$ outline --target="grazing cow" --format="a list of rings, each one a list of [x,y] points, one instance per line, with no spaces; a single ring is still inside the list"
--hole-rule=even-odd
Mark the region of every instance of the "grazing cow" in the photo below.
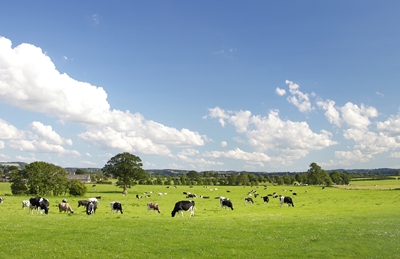
[[[147,212],[149,212],[151,210],[157,211],[159,213],[161,212],[157,203],[153,202],[149,202],[148,204],[147,202]]]
[[[158,196],[163,196],[163,193],[158,193]]]
[[[30,212],[34,213],[33,212],[34,209],[38,209],[41,213],[42,210],[44,210],[45,214],[48,214],[50,204],[48,199],[46,198],[38,197],[34,197],[29,200],[30,204]]]
[[[232,209],[233,210],[234,208],[232,203],[229,198],[221,197],[220,198],[220,202],[221,208],[223,208],[227,207]]]
[[[25,209],[26,207],[30,207],[30,203],[29,200],[23,200],[22,203],[22,208]]]
[[[198,195],[194,194],[189,193],[186,197],[187,198],[197,198],[197,196]]]
[[[123,213],[122,204],[119,202],[112,202],[110,203],[111,213],[116,212],[118,213],[119,211],[122,215]]]
[[[205,196],[201,195],[200,198],[207,199],[211,198],[209,197],[211,196]]]
[[[78,200],[78,207],[83,206],[86,208],[86,207],[89,202],[88,200]]]
[[[292,194],[295,196],[297,196],[297,193],[293,192]]]
[[[72,208],[71,207],[69,203],[63,202],[58,204],[60,214],[62,212],[69,212],[74,213]]]
[[[252,198],[248,197],[244,198],[244,204],[249,203],[253,204],[254,203]]]
[[[269,201],[269,197],[267,196],[261,196],[262,200],[263,198],[264,203],[268,203]]]
[[[4,199],[5,198],[0,198],[0,203],[3,203]]]
[[[92,201],[89,201],[86,206],[86,211],[87,215],[89,215],[94,214],[97,208],[97,203]]]
[[[100,204],[98,200],[96,199],[98,198],[88,198],[89,203],[90,202],[93,202],[97,204],[95,205],[99,205]]]
[[[141,196],[137,194],[136,193],[136,198],[139,199],[143,198],[141,197],[143,196]]]
[[[102,196],[96,196],[96,199],[102,199]]]
[[[291,197],[283,196],[281,196],[280,199],[280,206],[284,205],[282,204],[287,204],[288,206],[292,205],[293,208],[294,206],[294,204]]]
[[[180,213],[182,216],[183,218],[183,211],[190,211],[190,215],[191,217],[194,216],[194,212],[195,202],[190,200],[188,201],[180,201],[176,203],[172,212],[171,213],[172,217],[174,217],[176,213]]]

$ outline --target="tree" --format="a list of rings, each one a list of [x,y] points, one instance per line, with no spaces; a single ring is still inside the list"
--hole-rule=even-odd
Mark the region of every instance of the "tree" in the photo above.
[[[11,178],[11,186],[10,184],[12,194],[15,195],[22,195],[27,194],[28,189],[23,179],[24,177],[23,171],[14,171],[10,174]]]
[[[332,181],[328,173],[324,170],[317,164],[314,162],[310,164],[310,167],[308,171],[307,172],[307,183],[315,185],[324,184],[328,185],[328,186],[332,184]]]
[[[84,196],[87,192],[87,186],[78,180],[71,180],[69,184],[69,194],[73,196]]]
[[[77,170],[76,168],[75,174],[78,175],[86,174],[88,173],[84,170],[79,168]]]
[[[26,174],[28,191],[30,194],[43,196],[48,195],[59,195],[65,193],[68,187],[67,173],[64,169],[59,166],[44,162],[40,161],[38,162],[34,162],[27,165],[24,170]]]
[[[143,165],[141,159],[137,156],[134,155],[127,152],[123,152],[111,158],[102,169],[103,173],[106,175],[113,175],[117,179],[116,186],[123,188],[123,192],[127,192],[127,188],[131,188],[134,185],[139,181],[144,181],[148,179],[148,175],[142,168]]]

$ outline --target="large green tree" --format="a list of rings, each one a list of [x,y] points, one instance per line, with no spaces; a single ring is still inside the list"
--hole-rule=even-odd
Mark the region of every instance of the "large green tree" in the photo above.
[[[26,166],[24,171],[26,175],[27,181],[28,192],[31,194],[44,196],[45,195],[58,195],[65,194],[68,189],[68,185],[67,172],[62,167],[52,164],[40,161],[38,162],[34,162],[27,165]]]
[[[143,165],[141,159],[137,156],[134,155],[127,152],[123,152],[111,158],[102,169],[103,173],[107,175],[111,175],[117,179],[116,185],[122,188],[124,193],[127,193],[127,188],[131,188],[133,186],[139,181],[148,180],[148,175],[142,168]]]
[[[310,164],[310,165],[306,175],[307,181],[308,184],[317,185],[325,184],[329,186],[332,184],[332,180],[327,172],[320,167],[317,163],[314,162]]]

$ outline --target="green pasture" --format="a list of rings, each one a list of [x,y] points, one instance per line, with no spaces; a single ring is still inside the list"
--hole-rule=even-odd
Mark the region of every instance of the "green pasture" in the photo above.
[[[317,186],[269,186],[266,191],[263,186],[258,187],[196,186],[177,186],[177,188],[162,186],[136,186],[130,189],[127,196],[120,195],[122,190],[112,185],[88,185],[89,192],[85,197],[47,197],[50,201],[50,211],[48,215],[38,214],[29,214],[28,209],[22,210],[21,201],[30,196],[12,196],[8,183],[0,183],[0,196],[5,200],[0,206],[0,258],[400,258],[400,180],[354,182],[349,186],[342,186],[322,188]],[[195,199],[196,205],[195,216],[191,219],[188,212],[184,213],[184,217],[171,218],[171,212],[176,201],[185,200],[184,191],[211,197],[208,199]],[[255,204],[244,204],[244,198],[252,188],[262,196],[273,192],[292,197],[296,207],[280,207],[278,199],[270,198],[269,204],[264,204],[260,197],[254,198]],[[77,209],[77,200],[95,196],[102,196],[99,207],[95,215],[86,215],[83,207]],[[66,198],[75,210],[75,214],[59,213],[56,206],[62,199]],[[217,196],[229,197],[235,206],[233,211],[220,208]],[[123,204],[124,214],[111,214],[109,206],[110,201],[118,201]],[[147,213],[146,203],[152,201],[158,202],[162,213]],[[135,199],[135,195],[153,191],[150,198]],[[292,196],[291,190],[298,194]],[[163,197],[156,194],[163,193]]]

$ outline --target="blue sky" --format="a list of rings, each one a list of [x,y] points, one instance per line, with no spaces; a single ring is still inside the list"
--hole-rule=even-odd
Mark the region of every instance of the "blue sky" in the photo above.
[[[44,161],[66,167],[102,167],[113,156],[122,152],[129,152],[141,157],[145,169],[229,170],[264,171],[306,171],[311,163],[315,162],[325,169],[379,168],[383,167],[400,168],[400,89],[398,77],[400,70],[400,1],[125,1],[3,1],[0,10],[0,161]]]

